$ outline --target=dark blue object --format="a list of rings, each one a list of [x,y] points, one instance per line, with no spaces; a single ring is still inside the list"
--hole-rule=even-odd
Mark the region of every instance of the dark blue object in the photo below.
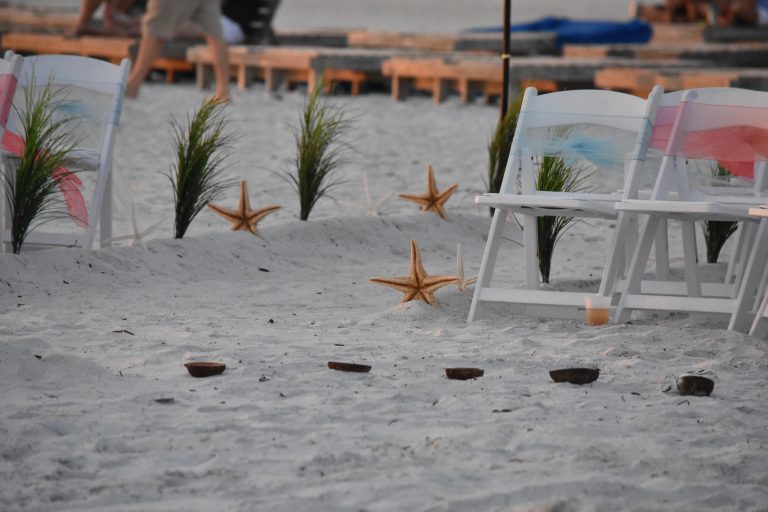
[[[530,22],[512,25],[510,29],[511,32],[555,32],[557,37],[556,41],[558,45],[569,44],[605,44],[628,43],[646,43],[651,39],[652,31],[650,24],[639,20],[623,22],[581,20],[572,20],[565,18],[548,17]],[[469,30],[473,32],[502,32],[502,27],[483,27]]]

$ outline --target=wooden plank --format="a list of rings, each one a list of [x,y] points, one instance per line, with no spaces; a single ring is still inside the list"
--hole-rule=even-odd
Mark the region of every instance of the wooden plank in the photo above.
[[[71,54],[112,59],[129,58],[133,47],[137,44],[135,39],[129,38],[101,37],[86,36],[78,38],[67,38],[59,35],[14,32],[3,35],[2,40],[3,47],[19,53],[50,54]]]
[[[639,95],[647,94],[654,85],[661,85],[668,91],[702,87],[738,87],[759,90],[768,91],[768,69],[752,68],[727,68],[706,70],[674,67],[651,69],[629,69],[623,67],[607,68],[597,73],[594,84],[600,88],[629,91]]]
[[[315,29],[313,30],[282,30],[276,33],[277,43],[280,46],[306,46],[319,47],[340,48],[347,47],[350,30],[334,29]]]
[[[392,88],[394,100],[402,100],[405,96],[403,84],[408,83],[410,88],[431,91],[435,103],[441,103],[454,85],[463,101],[470,101],[476,88],[483,89],[487,83],[501,83],[502,78],[501,68],[497,58],[417,58],[395,57],[385,61],[382,65],[382,74],[392,78]]]
[[[753,27],[733,26],[727,27],[704,27],[704,40],[708,42],[736,42],[755,41],[768,42],[768,30],[763,26]]]
[[[568,58],[601,58],[608,57],[631,58],[643,60],[661,60],[665,59],[696,60],[703,62],[708,62],[719,67],[729,66],[761,66],[768,62],[768,43],[703,43],[691,44],[665,43],[642,45],[629,44],[611,45],[566,45],[563,51],[563,55]]]
[[[684,23],[656,23],[652,25],[653,31],[651,43],[700,43],[705,41],[704,36],[704,31],[705,27],[703,24],[693,23],[688,24]]]
[[[610,67],[597,72],[594,81],[595,86],[602,89],[626,91],[639,96],[646,96],[657,83],[657,71],[646,69],[629,69],[621,67]]]
[[[561,52],[556,42],[556,34],[552,33],[530,32],[517,32],[510,34],[510,55],[522,56],[543,55],[556,55]],[[456,39],[452,50],[466,52],[479,52],[499,55],[502,50],[502,33],[460,33]]]
[[[5,27],[11,30],[18,30],[21,28],[31,29],[41,31],[64,31],[70,29],[75,26],[78,18],[77,13],[65,13],[57,11],[46,12],[15,7],[0,7],[0,26]]]
[[[369,31],[362,30],[358,31],[351,31],[348,35],[348,46],[352,47],[369,48],[381,48],[402,49],[444,52],[453,51],[457,37],[456,35],[443,34],[423,34],[409,33]]]
[[[546,79],[563,84],[594,84],[595,76],[597,72],[607,68],[616,67],[635,69],[651,69],[672,66],[694,68],[700,67],[700,63],[696,61],[642,60],[615,58],[593,59],[569,59],[553,57],[526,58],[510,58],[510,73],[513,81]]]

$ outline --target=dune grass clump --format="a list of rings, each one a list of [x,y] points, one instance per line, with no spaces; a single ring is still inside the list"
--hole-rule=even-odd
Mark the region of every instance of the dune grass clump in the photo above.
[[[5,163],[10,170],[2,175],[3,186],[11,220],[11,243],[14,254],[19,253],[29,232],[44,223],[52,220],[69,217],[65,203],[59,196],[60,185],[70,176],[71,171],[60,171],[74,164],[70,155],[80,141],[73,131],[72,117],[63,117],[59,114],[66,106],[66,89],[53,90],[50,80],[45,87],[38,87],[33,78],[23,89],[25,107],[21,109],[14,107],[19,117],[24,143],[21,155],[5,155]]]
[[[486,185],[487,192],[492,193],[498,193],[500,190],[511,147],[512,140],[516,129],[518,119],[522,104],[523,95],[522,91],[511,104],[503,118],[499,120],[492,137],[488,145],[488,169]],[[494,209],[490,208],[491,216]]]
[[[232,134],[225,131],[227,120],[224,114],[225,103],[214,100],[206,100],[183,126],[177,119],[172,119],[171,141],[176,157],[172,170],[167,176],[172,183],[175,202],[175,238],[181,239],[198,213],[209,203],[218,198],[225,189],[235,184],[235,180],[222,178],[225,168],[224,161],[228,157],[234,138]]]
[[[586,190],[585,183],[587,177],[579,166],[568,165],[562,157],[550,156],[545,156],[541,159],[536,181],[536,189],[540,191],[575,192]],[[538,259],[540,274],[544,283],[549,283],[550,277],[551,262],[555,246],[563,234],[575,221],[574,217],[544,216],[537,218],[538,252]]]
[[[324,85],[322,81],[310,92],[299,120],[299,125],[294,130],[294,137],[296,145],[295,169],[288,173],[288,179],[299,195],[300,209],[300,219],[306,221],[317,201],[326,195],[330,189],[339,184],[333,180],[333,175],[346,161],[346,153],[350,146],[342,139],[351,126],[343,111],[322,101],[319,97]]]
[[[721,251],[727,241],[736,231],[738,227],[738,223],[734,221],[702,221],[702,228],[705,241],[708,263],[717,263]],[[713,171],[714,178],[720,178],[730,176],[730,171],[718,163],[717,167]]]

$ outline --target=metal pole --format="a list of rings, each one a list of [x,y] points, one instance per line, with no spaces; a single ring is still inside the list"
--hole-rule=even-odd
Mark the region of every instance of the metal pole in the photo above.
[[[510,24],[511,0],[504,0],[503,21],[503,33],[502,62],[502,82],[503,84],[501,96],[501,106],[500,119],[503,119],[508,109],[509,83],[510,35]]]

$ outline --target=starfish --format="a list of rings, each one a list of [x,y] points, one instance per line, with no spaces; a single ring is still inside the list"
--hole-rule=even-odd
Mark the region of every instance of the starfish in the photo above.
[[[260,221],[268,215],[280,209],[281,206],[274,205],[256,210],[251,210],[247,188],[247,180],[241,182],[239,203],[237,208],[233,210],[220,207],[211,203],[207,206],[216,213],[230,222],[232,231],[245,230],[255,235],[259,236],[257,226]]]
[[[388,192],[377,200],[374,200],[370,189],[367,174],[363,169],[363,189],[368,203],[365,205],[355,202],[350,202],[350,204],[356,208],[361,209],[366,211],[366,215],[371,216],[379,216],[379,210],[394,194],[392,191]]]
[[[461,243],[457,243],[457,279],[456,284],[458,288],[461,292],[465,292],[468,288],[468,286],[476,282],[479,276],[475,276],[465,280],[464,277],[464,269]]]
[[[404,293],[401,303],[413,300],[422,300],[433,306],[438,306],[434,294],[438,289],[449,284],[456,282],[456,276],[442,275],[428,276],[422,264],[421,256],[416,241],[411,240],[410,267],[410,271],[408,276],[402,276],[387,278],[370,278],[370,282],[385,285]]]
[[[420,210],[425,211],[432,211],[439,215],[441,218],[446,219],[446,214],[443,205],[447,200],[458,188],[458,184],[455,183],[441,192],[437,190],[432,166],[430,165],[428,169],[427,189],[427,193],[420,195],[405,194],[403,193],[399,194],[400,198],[414,202],[420,205]]]

